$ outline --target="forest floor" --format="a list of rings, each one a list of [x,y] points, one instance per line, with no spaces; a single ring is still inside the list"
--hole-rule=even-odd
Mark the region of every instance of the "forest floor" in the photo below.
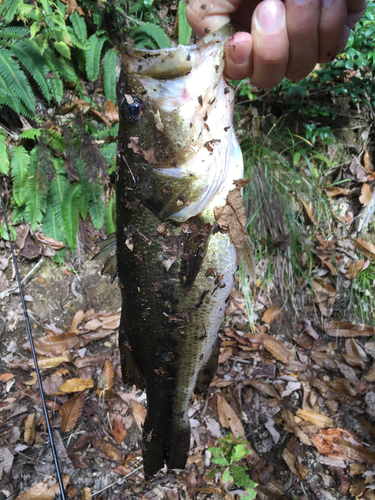
[[[69,263],[59,267],[39,252],[49,252],[20,224],[16,245],[22,277],[31,272],[24,285],[32,332],[34,337],[58,457],[66,488],[66,498],[75,499],[209,499],[238,499],[243,492],[237,485],[221,482],[223,469],[212,463],[209,448],[220,446],[218,439],[228,434],[246,436],[253,451],[232,464],[248,470],[251,479],[257,482],[258,499],[375,499],[375,428],[371,423],[375,418],[375,327],[332,321],[320,313],[332,307],[336,293],[331,285],[323,285],[314,298],[306,292],[303,310],[279,294],[253,286],[251,300],[253,309],[251,330],[242,291],[233,291],[220,334],[221,350],[218,372],[205,397],[193,397],[190,407],[191,445],[186,470],[162,471],[151,480],[145,480],[143,473],[141,433],[147,405],[145,392],[122,385],[118,351],[116,343],[121,303],[117,284],[110,285],[108,277],[100,275],[100,264],[87,259],[79,272]],[[43,500],[58,497],[55,471],[34,368],[32,362],[9,248],[4,244],[0,252],[0,335],[0,499]],[[317,252],[327,255],[327,243],[317,242]],[[346,239],[346,251],[355,252],[354,244]],[[206,477],[216,466],[217,475]],[[345,251],[336,246],[335,253]]]

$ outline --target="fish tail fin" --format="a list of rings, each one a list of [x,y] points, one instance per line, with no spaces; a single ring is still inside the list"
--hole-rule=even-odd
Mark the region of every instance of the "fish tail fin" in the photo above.
[[[190,445],[190,426],[188,421],[184,427],[175,431],[171,429],[171,425],[164,425],[162,431],[157,432],[154,428],[147,432],[147,429],[152,426],[150,419],[146,419],[143,435],[143,442],[144,446],[143,455],[143,462],[145,475],[150,477],[164,467],[164,462],[169,469],[183,469],[185,468]]]
[[[254,255],[254,248],[249,236],[248,236],[241,249],[239,249],[238,253],[245,272],[255,283],[256,279],[256,265]]]

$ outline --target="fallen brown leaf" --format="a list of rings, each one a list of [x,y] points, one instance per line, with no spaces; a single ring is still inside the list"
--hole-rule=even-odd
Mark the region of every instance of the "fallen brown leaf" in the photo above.
[[[222,426],[226,428],[230,428],[235,438],[241,437],[245,437],[245,432],[241,421],[236,414],[232,408],[227,402],[225,398],[222,394],[218,393],[218,402],[217,407],[219,415],[220,422]]]
[[[80,392],[81,392],[87,389],[94,387],[94,381],[91,379],[75,378],[74,378],[67,380],[60,388],[59,386],[59,391],[67,393]]]
[[[358,366],[363,369],[365,368],[365,363],[364,361],[361,357],[359,353],[358,347],[356,342],[353,338],[349,338],[345,343],[346,353],[343,353],[342,355],[347,363],[352,366]]]
[[[308,446],[311,446],[311,442],[307,434],[302,431],[295,422],[292,413],[286,408],[282,408],[281,413],[281,415],[284,421],[285,430],[292,433],[301,440],[302,443]]]
[[[45,369],[49,368],[50,369],[55,368],[60,365],[66,362],[70,362],[72,361],[69,352],[66,352],[61,356],[51,358],[45,357],[47,358],[39,358],[38,361],[38,367],[41,369]],[[34,362],[30,359],[29,364],[32,368],[34,366]]]
[[[60,356],[64,354],[72,348],[78,343],[79,339],[75,333],[64,333],[58,335],[54,333],[50,333],[45,336],[38,339],[34,340],[34,344],[37,354],[45,355],[52,357],[56,357]],[[27,342],[21,346],[25,349],[30,350],[30,346],[29,342]]]
[[[332,321],[324,323],[324,329],[327,334],[334,337],[352,337],[371,336],[375,335],[375,327],[363,324],[353,324],[345,322]]]
[[[116,444],[118,445],[124,440],[127,435],[127,433],[123,425],[123,419],[122,415],[117,415],[114,420],[113,425],[113,429],[111,432]]]
[[[370,259],[375,259],[375,245],[370,242],[365,240],[365,239],[358,237],[353,240],[354,244],[359,250],[359,251],[365,255]]]
[[[282,453],[282,457],[288,466],[291,471],[301,480],[303,481],[307,475],[309,471],[304,467],[299,462],[297,457],[285,448]]]
[[[118,110],[115,104],[110,100],[106,100],[105,105],[105,113],[108,119],[111,123],[115,123],[119,121],[119,115]]]
[[[104,364],[103,371],[98,383],[98,390],[102,390],[101,391],[105,390],[110,389],[113,387],[113,383],[114,373],[112,362],[110,360],[106,360]]]
[[[275,306],[266,310],[262,317],[262,321],[268,324],[272,322],[278,315],[281,311],[279,307]]]
[[[374,171],[374,167],[372,161],[371,162],[371,157],[367,149],[366,149],[363,156],[363,162],[364,166],[367,171],[367,172],[371,173]]]
[[[92,494],[90,488],[86,487],[84,487],[82,491],[83,492],[82,496],[82,500],[91,500],[92,498]]]
[[[278,360],[286,364],[295,359],[294,353],[284,345],[284,343],[277,339],[270,337],[264,335],[263,342],[263,347],[268,351]]]
[[[6,383],[7,382],[13,378],[15,377],[15,375],[11,373],[4,373],[0,375],[0,382]]]
[[[346,188],[342,188],[337,186],[333,186],[325,189],[327,193],[330,197],[340,196],[343,195],[345,196],[350,194],[350,189]]]
[[[317,426],[322,428],[325,427],[333,427],[334,423],[334,421],[330,418],[322,414],[313,411],[301,409],[296,410],[296,415],[301,418],[310,422]]]
[[[27,418],[25,422],[25,425],[24,440],[27,445],[30,446],[30,445],[34,439],[36,434],[36,414],[34,413],[35,414],[30,414]]]
[[[69,331],[71,333],[78,333],[78,325],[82,322],[86,315],[83,310],[79,310],[75,315],[72,321]]]
[[[103,441],[100,445],[101,450],[112,460],[117,461],[122,461],[122,457],[114,445],[105,441]]]
[[[370,203],[371,197],[371,189],[370,184],[366,183],[364,183],[363,185],[362,183],[361,194],[359,198],[360,203],[364,206],[366,206]]]
[[[144,421],[147,413],[146,409],[140,404],[136,401],[135,400],[131,400],[131,405],[134,418],[139,429],[142,433]]]
[[[359,273],[362,269],[365,263],[366,262],[362,259],[359,260],[351,265],[348,270],[346,274],[346,277],[351,280],[355,279],[358,275]]]
[[[58,482],[49,489],[46,482],[41,482],[34,485],[34,486],[17,497],[16,500],[52,500],[56,495],[60,493],[60,488]],[[62,479],[63,485],[65,489],[69,482],[70,476],[65,474]]]
[[[265,382],[257,380],[245,380],[243,381],[244,385],[249,385],[259,390],[265,394],[274,398],[279,399],[280,399],[280,394],[269,384]]]
[[[65,403],[62,407],[60,411],[61,419],[61,427],[64,432],[68,432],[74,428],[78,419],[81,414],[83,406],[83,400],[82,395],[78,394]]]

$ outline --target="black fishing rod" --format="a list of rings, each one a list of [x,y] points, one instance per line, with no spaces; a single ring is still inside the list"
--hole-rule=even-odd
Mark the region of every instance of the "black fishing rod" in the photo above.
[[[57,457],[52,430],[49,419],[43,388],[38,365],[33,339],[30,327],[29,319],[21,283],[16,256],[15,255],[8,222],[3,197],[0,189],[0,196],[1,206],[5,223],[10,245],[13,262],[14,266],[21,299],[23,309],[26,328],[30,344],[33,359],[40,393],[49,436],[52,453],[62,500],[66,500],[62,478]]]

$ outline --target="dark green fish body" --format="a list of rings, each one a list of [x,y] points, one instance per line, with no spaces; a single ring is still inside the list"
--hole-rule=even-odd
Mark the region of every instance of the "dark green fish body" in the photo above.
[[[202,392],[206,390],[216,371],[218,359],[218,332],[234,282],[237,265],[237,250],[228,233],[219,226],[214,215],[214,208],[226,205],[227,195],[234,187],[233,181],[243,176],[242,156],[232,127],[233,93],[223,77],[223,48],[227,33],[207,37],[198,46],[152,51],[128,49],[121,56],[121,72],[118,83],[118,98],[120,114],[116,186],[117,208],[117,256],[119,283],[122,295],[122,308],[119,341],[124,382],[147,389],[147,415],[144,425],[144,469],[148,476],[167,464],[168,468],[184,468],[190,444],[188,406],[193,391]]]

